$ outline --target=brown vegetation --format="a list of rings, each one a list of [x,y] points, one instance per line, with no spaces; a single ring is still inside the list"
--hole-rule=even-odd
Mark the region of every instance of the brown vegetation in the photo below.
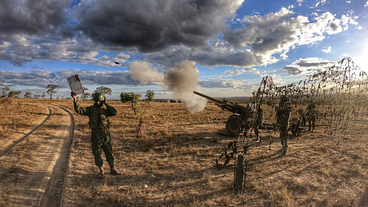
[[[115,101],[109,101],[118,111],[118,115],[111,118],[111,129],[117,169],[122,172],[121,176],[107,175],[104,180],[97,180],[97,169],[94,165],[89,142],[90,130],[88,126],[88,118],[74,113],[71,100],[37,100],[37,105],[22,103],[26,100],[12,99],[11,103],[0,107],[2,114],[14,113],[2,122],[2,129],[21,128],[25,126],[24,113],[35,119],[39,113],[45,113],[42,105],[49,103],[66,108],[73,113],[76,123],[67,176],[63,192],[63,206],[364,206],[368,201],[368,139],[366,125],[366,118],[349,125],[350,134],[325,134],[325,127],[318,127],[315,133],[303,131],[300,137],[291,137],[287,156],[279,156],[281,147],[278,133],[272,130],[260,129],[262,143],[256,142],[254,138],[246,139],[239,145],[251,144],[244,159],[248,162],[247,176],[244,189],[237,191],[233,190],[234,168],[234,159],[219,171],[214,163],[217,158],[221,164],[225,159],[219,157],[229,142],[233,141],[233,137],[224,134],[225,122],[230,114],[211,103],[202,112],[191,114],[178,103],[139,103],[138,107],[140,112],[136,115],[132,110],[130,105]],[[270,107],[265,107],[265,123],[274,123],[274,113]],[[6,199],[5,183],[1,183],[0,205],[11,205]],[[93,102],[81,101],[81,105],[88,106]],[[0,139],[6,139],[10,134],[6,134]],[[107,172],[108,168],[106,163],[104,167]],[[15,110],[19,105],[21,110]],[[25,104],[30,107],[22,108]]]

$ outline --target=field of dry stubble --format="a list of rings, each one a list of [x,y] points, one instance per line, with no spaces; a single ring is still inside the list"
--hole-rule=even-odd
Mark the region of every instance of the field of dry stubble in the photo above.
[[[178,103],[146,103],[141,101],[138,105],[139,113],[135,115],[129,104],[124,104],[118,101],[109,101],[118,110],[118,114],[111,118],[111,133],[117,168],[123,175],[117,176],[106,174],[106,178],[102,180],[97,179],[97,169],[94,164],[89,141],[90,133],[87,117],[76,114],[73,110],[72,100],[33,100],[13,99],[8,103],[3,103],[0,107],[1,112],[6,118],[1,121],[1,141],[12,134],[25,128],[28,123],[42,113],[34,104],[50,104],[68,109],[75,117],[75,128],[67,174],[65,179],[62,206],[365,206],[368,202],[368,150],[367,121],[357,121],[350,125],[350,133],[346,135],[326,135],[323,127],[318,127],[315,133],[304,131],[300,137],[291,137],[287,156],[279,156],[281,147],[278,133],[272,130],[260,129],[260,135],[263,141],[259,143],[252,137],[248,139],[240,138],[239,149],[247,142],[250,146],[245,157],[248,164],[246,181],[244,189],[236,191],[233,188],[235,158],[227,166],[217,169],[215,160],[219,159],[220,164],[224,162],[224,158],[219,158],[224,149],[234,138],[223,133],[225,129],[225,121],[232,113],[223,111],[212,103],[207,103],[206,109],[200,112],[191,114]],[[264,123],[274,123],[274,112],[266,107]],[[0,181],[2,188],[0,204],[5,205],[4,184]],[[81,106],[88,106],[93,103],[89,101],[81,101]],[[108,173],[108,165],[104,164],[104,169]],[[324,106],[318,106],[320,111]]]

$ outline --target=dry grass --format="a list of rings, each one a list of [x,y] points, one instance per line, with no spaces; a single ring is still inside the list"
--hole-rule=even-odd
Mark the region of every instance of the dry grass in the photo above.
[[[324,133],[324,128],[319,127],[315,133],[305,132],[302,136],[291,139],[287,156],[279,156],[280,144],[277,133],[266,130],[259,130],[263,143],[257,143],[252,139],[248,140],[251,145],[245,157],[248,167],[245,189],[238,191],[233,190],[234,169],[233,165],[235,160],[231,160],[229,165],[217,171],[214,161],[219,158],[224,148],[233,138],[220,133],[224,128],[224,123],[230,114],[209,103],[204,111],[192,115],[178,103],[139,103],[140,114],[135,115],[129,105],[116,101],[109,101],[118,111],[118,115],[112,118],[111,130],[117,169],[124,174],[120,176],[107,176],[103,181],[96,178],[97,172],[90,149],[89,137],[88,118],[75,114],[76,126],[74,140],[69,163],[69,170],[64,193],[64,206],[364,206],[368,201],[368,139],[366,125],[351,124],[349,136],[335,135],[329,136]],[[72,111],[72,100],[55,100],[50,103],[65,107]],[[269,107],[265,113],[266,123],[273,122],[273,113]],[[81,105],[88,106],[92,102],[84,101]],[[142,123],[138,133],[137,128],[141,119]],[[38,100],[40,104],[51,101]],[[104,167],[107,172],[108,168],[106,163]],[[223,163],[223,159],[218,160]]]

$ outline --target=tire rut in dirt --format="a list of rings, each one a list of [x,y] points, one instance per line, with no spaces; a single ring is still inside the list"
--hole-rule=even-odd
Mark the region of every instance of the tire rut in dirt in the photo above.
[[[32,134],[42,126],[44,125],[47,120],[51,117],[52,113],[52,112],[51,108],[46,108],[50,111],[49,112],[47,116],[43,122],[37,126],[32,130],[24,136],[19,139],[15,141],[14,142],[14,143],[10,145],[3,151],[1,152],[0,150],[0,158],[6,154],[10,151],[17,145],[23,141],[29,136]]]
[[[56,106],[48,106],[51,115],[30,133],[18,140],[16,145],[7,148],[7,152],[1,157],[0,174],[0,206],[60,206],[62,198],[62,192],[64,180],[66,174],[69,155],[69,148],[73,134],[74,124],[74,117],[66,110]]]
[[[63,145],[61,150],[61,154],[56,163],[52,171],[52,175],[51,176],[44,195],[42,200],[40,206],[45,207],[51,206],[56,207],[62,206],[63,198],[63,191],[65,180],[68,170],[68,165],[71,145],[73,140],[75,124],[74,117],[70,111],[64,108],[60,108],[68,113],[71,121],[68,137],[65,141]]]

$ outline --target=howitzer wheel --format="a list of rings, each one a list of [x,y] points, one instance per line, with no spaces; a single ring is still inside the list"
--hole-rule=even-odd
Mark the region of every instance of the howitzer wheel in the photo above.
[[[241,131],[244,124],[244,122],[239,116],[235,115],[231,115],[228,119],[226,123],[226,128],[228,133],[235,136],[239,135],[239,134]]]

